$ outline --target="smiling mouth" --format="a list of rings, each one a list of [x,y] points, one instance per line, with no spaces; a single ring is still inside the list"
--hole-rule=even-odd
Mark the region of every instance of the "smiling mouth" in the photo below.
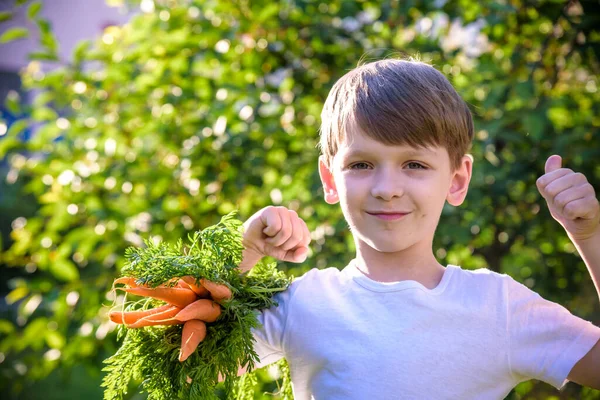
[[[407,213],[400,213],[402,212],[396,213],[392,213],[388,212],[382,213],[375,213],[367,212],[367,214],[371,215],[383,220],[397,220],[402,218],[407,215],[409,214]]]

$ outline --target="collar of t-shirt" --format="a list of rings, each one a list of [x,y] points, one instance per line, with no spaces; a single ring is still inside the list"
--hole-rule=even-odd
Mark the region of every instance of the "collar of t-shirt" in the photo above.
[[[438,294],[442,293],[448,284],[454,271],[460,267],[451,264],[447,265],[446,269],[442,278],[438,285],[434,289],[429,289],[417,281],[411,280],[407,280],[395,282],[380,282],[372,280],[361,272],[356,266],[354,262],[350,262],[344,269],[343,272],[353,279],[358,284],[368,290],[376,292],[389,292],[400,291],[410,289],[419,289],[431,294]]]

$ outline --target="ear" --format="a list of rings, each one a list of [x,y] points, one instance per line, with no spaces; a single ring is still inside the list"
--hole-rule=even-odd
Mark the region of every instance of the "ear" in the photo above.
[[[461,205],[466,197],[472,173],[473,159],[472,155],[466,155],[462,157],[460,166],[452,174],[451,186],[450,186],[446,200],[453,206],[457,206]]]
[[[319,158],[319,172],[322,183],[323,184],[324,196],[325,201],[329,204],[336,204],[339,200],[332,171],[330,169],[326,164],[325,157],[321,155]]]

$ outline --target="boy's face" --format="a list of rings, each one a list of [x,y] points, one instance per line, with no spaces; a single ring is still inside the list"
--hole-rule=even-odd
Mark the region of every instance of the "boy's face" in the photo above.
[[[342,211],[359,246],[366,245],[380,252],[398,252],[417,244],[430,251],[433,238],[445,201],[455,206],[462,204],[466,195],[471,175],[472,161],[470,156],[464,156],[457,171],[452,171],[448,152],[442,147],[416,148],[408,146],[391,146],[375,141],[354,128],[348,134],[348,140],[340,145],[329,169],[326,165],[322,156],[319,161],[319,172],[324,186],[326,202],[330,204],[340,203]],[[398,214],[385,216],[377,215],[382,212],[392,212]]]

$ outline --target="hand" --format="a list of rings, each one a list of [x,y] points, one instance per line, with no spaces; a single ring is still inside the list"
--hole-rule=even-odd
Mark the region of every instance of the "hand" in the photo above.
[[[570,169],[561,167],[561,156],[553,155],[545,163],[545,174],[537,180],[536,184],[541,194],[546,200],[551,214],[565,229],[572,240],[585,240],[597,233],[600,225],[600,207],[594,189],[583,174],[574,172]]]
[[[240,265],[243,270],[249,269],[264,256],[270,256],[280,260],[298,263],[303,262],[308,254],[308,246],[310,242],[310,232],[305,222],[294,211],[281,206],[269,206],[262,209],[250,217],[244,224],[243,244],[245,248],[243,255],[244,259]]]

